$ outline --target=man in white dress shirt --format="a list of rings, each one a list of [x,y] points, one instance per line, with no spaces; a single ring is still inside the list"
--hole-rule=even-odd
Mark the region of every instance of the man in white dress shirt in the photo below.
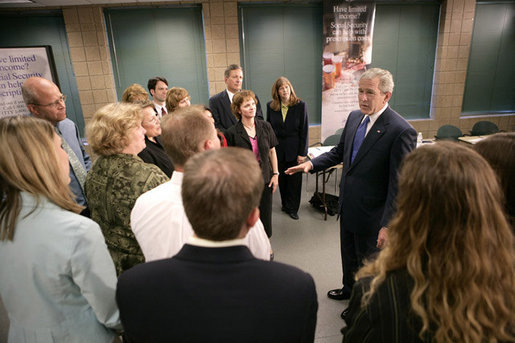
[[[189,158],[202,151],[220,148],[220,142],[213,124],[198,107],[187,107],[175,113],[173,117],[166,116],[162,123],[162,142],[165,150],[174,164],[175,168],[171,180],[141,195],[137,200],[131,214],[131,227],[147,261],[171,257],[177,253],[188,239],[193,235],[193,231],[184,211],[181,195],[181,189],[183,174],[183,167]],[[245,243],[256,258],[270,260],[270,244],[260,219],[246,237]]]

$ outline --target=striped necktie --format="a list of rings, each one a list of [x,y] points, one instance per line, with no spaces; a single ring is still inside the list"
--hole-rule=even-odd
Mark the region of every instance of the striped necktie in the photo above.
[[[62,136],[58,129],[56,127],[56,131],[62,140],[62,148],[66,151],[71,166],[80,185],[84,192],[84,185],[86,180],[87,172],[85,168],[75,153],[66,141]]]

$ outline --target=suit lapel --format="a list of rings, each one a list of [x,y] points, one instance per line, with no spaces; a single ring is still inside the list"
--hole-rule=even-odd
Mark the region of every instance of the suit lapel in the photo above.
[[[228,117],[231,121],[233,125],[234,124],[238,121],[234,114],[232,113],[231,108],[231,102],[227,93],[227,89],[223,92],[223,96],[222,100],[224,103],[224,109],[227,110],[228,108]]]
[[[376,143],[380,137],[384,135],[387,129],[388,123],[388,113],[389,108],[387,108],[379,117],[369,131],[364,140],[351,166],[352,169],[356,165],[365,157],[368,152]]]
[[[240,136],[248,145],[252,150],[252,145],[250,141],[249,137],[241,121],[239,121],[236,125],[237,132]],[[257,132],[257,129],[256,130]]]

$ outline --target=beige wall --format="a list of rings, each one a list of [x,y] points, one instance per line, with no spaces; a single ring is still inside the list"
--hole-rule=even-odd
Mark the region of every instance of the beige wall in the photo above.
[[[501,130],[515,131],[515,114],[499,116],[461,118],[460,113],[464,90],[475,7],[475,0],[443,0],[438,43],[434,89],[432,101],[431,119],[410,121],[415,128],[423,133],[424,137],[433,137],[440,126],[446,124],[458,126],[464,133],[468,133],[475,122],[486,119],[495,122]],[[75,73],[86,123],[100,106],[116,100],[113,74],[104,21],[103,6],[84,6],[64,7],[63,11],[73,66]],[[228,64],[240,63],[237,2],[229,0],[205,0],[192,2],[202,3],[205,26],[206,49],[210,96],[225,88],[223,80],[223,71]],[[310,131],[310,143],[320,141],[320,127],[313,127]],[[188,2],[170,2],[175,5]],[[161,2],[154,5],[164,5]],[[124,5],[135,6],[131,3]]]

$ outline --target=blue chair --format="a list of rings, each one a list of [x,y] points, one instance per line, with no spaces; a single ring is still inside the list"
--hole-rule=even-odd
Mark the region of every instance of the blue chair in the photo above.
[[[439,128],[435,137],[438,140],[443,140],[458,141],[458,137],[462,137],[463,135],[462,131],[457,127],[453,125],[443,125],[443,126]]]
[[[474,124],[472,128],[471,135],[474,136],[488,135],[493,134],[499,132],[499,128],[498,127],[495,123],[488,121],[479,121]]]

